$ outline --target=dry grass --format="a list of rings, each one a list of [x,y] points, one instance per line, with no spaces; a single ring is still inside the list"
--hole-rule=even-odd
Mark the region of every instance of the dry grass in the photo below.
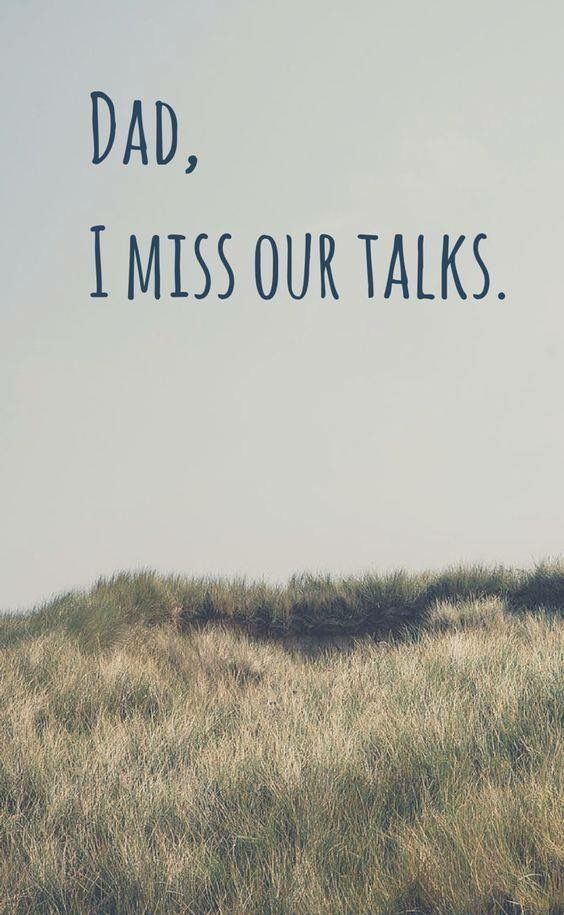
[[[502,599],[438,604],[426,614],[426,629],[401,641],[359,638],[343,650],[325,650],[313,656],[221,626],[183,632],[168,622],[150,629],[138,622],[97,648],[58,625],[20,628],[6,619],[0,693],[0,913],[236,913],[240,915],[366,913],[561,913],[564,909],[562,843],[562,688],[564,629],[556,614],[508,612]]]

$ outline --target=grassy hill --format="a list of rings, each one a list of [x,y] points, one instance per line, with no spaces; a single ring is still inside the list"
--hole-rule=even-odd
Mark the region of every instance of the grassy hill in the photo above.
[[[437,602],[498,598],[513,610],[544,608],[560,613],[564,607],[564,562],[544,563],[529,571],[476,566],[455,568],[442,573],[409,574],[401,571],[384,575],[338,578],[305,574],[292,576],[286,585],[278,586],[263,582],[159,575],[153,572],[123,573],[98,581],[90,591],[66,593],[25,615],[4,615],[0,636],[3,641],[59,630],[75,635],[83,642],[107,643],[137,624],[152,625],[171,624],[182,630],[211,622],[237,626],[252,634],[272,637],[370,634],[379,637],[421,628]]]
[[[564,912],[563,791],[564,567],[552,563],[527,572],[476,568],[413,576],[402,574],[343,579],[299,575],[282,588],[256,583],[123,574],[98,582],[90,592],[66,594],[25,615],[0,617],[0,913],[234,913],[238,915],[366,913],[512,913],[560,913]]]

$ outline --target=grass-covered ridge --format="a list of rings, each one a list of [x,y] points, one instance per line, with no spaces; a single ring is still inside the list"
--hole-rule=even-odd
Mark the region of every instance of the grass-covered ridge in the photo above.
[[[552,564],[528,573],[479,570],[341,581],[296,578],[285,588],[167,578],[147,573],[99,582],[89,593],[64,596],[23,617],[0,617],[0,915],[139,915],[528,915],[559,915],[564,911],[563,784],[564,635],[561,567]],[[335,647],[330,641],[317,653],[303,652],[298,639],[268,638],[269,634],[355,633]]]
[[[564,561],[541,564],[530,570],[475,566],[455,568],[443,572],[412,574],[401,571],[382,575],[370,574],[338,578],[327,575],[293,575],[284,586],[242,579],[198,578],[160,575],[154,572],[122,573],[98,581],[89,591],[65,593],[24,616],[5,616],[0,637],[5,639],[60,629],[90,639],[104,641],[139,623],[150,625],[172,623],[182,630],[201,623],[220,622],[241,626],[251,633],[276,636],[291,635],[385,635],[423,626],[436,601],[458,602],[486,598],[500,598],[513,610],[543,608],[549,611],[564,611]]]

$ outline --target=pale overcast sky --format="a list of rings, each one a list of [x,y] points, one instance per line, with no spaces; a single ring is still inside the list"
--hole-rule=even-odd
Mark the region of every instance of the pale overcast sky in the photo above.
[[[0,10],[2,108],[0,350],[1,470],[0,487],[2,608],[23,607],[117,569],[146,567],[190,573],[240,573],[279,579],[302,569],[347,572],[480,561],[522,565],[563,552],[563,387],[562,205],[564,8],[560,2],[373,2],[206,0],[175,2],[3,0]],[[127,244],[132,231],[145,243],[152,234],[230,234],[238,284],[232,299],[169,299],[170,273],[163,272],[163,296],[127,298]],[[488,235],[484,249],[492,279],[492,293],[483,301],[382,299],[382,275],[395,232],[404,233],[412,287],[417,234],[426,235],[431,290],[437,292],[441,234]],[[335,235],[338,302],[319,298],[316,266],[314,290],[303,301],[259,299],[252,285],[253,242],[261,233],[302,238],[305,231]],[[172,103],[180,125],[180,158],[166,167],[120,164],[132,99],[144,100],[150,139],[155,99]],[[103,165],[91,165],[90,91],[102,89],[117,102],[117,145]],[[92,300],[91,225],[105,223],[104,260],[109,299]],[[358,232],[378,233],[376,297],[367,301]],[[184,176],[181,155],[198,154],[195,173]]]

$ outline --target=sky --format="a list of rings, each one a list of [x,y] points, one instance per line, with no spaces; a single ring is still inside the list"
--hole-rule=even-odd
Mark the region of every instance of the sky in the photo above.
[[[367,2],[208,0],[149,2],[3,0],[0,10],[1,141],[0,432],[0,608],[17,610],[120,569],[152,568],[189,574],[236,574],[280,580],[300,570],[346,573],[479,562],[523,565],[562,554],[564,437],[563,410],[562,188],[564,75],[561,66],[564,8],[560,2]],[[441,236],[482,233],[493,286],[485,299],[382,297],[393,234],[402,232],[413,286],[417,235],[425,235],[429,289],[439,292]],[[317,261],[313,260],[310,293],[298,302],[284,292],[264,302],[253,287],[254,242],[260,234],[294,238],[299,252],[306,232],[335,236],[338,301],[320,297]],[[170,263],[163,272],[163,296],[127,295],[128,243],[133,232],[146,247],[152,235],[185,234],[187,298],[170,299]],[[227,231],[238,284],[231,299],[217,299],[221,273],[208,299],[193,298],[200,281],[190,245],[200,232],[208,232],[211,258],[217,237]],[[117,110],[116,144],[104,163],[93,166],[90,92],[106,91]],[[167,167],[154,165],[154,101],[171,103],[179,120],[179,154]],[[151,164],[121,163],[133,99],[142,99]],[[109,298],[93,300],[92,233],[95,224],[103,224],[104,279]],[[377,233],[375,297],[368,300],[359,233]],[[193,174],[183,174],[187,154],[199,157]]]

